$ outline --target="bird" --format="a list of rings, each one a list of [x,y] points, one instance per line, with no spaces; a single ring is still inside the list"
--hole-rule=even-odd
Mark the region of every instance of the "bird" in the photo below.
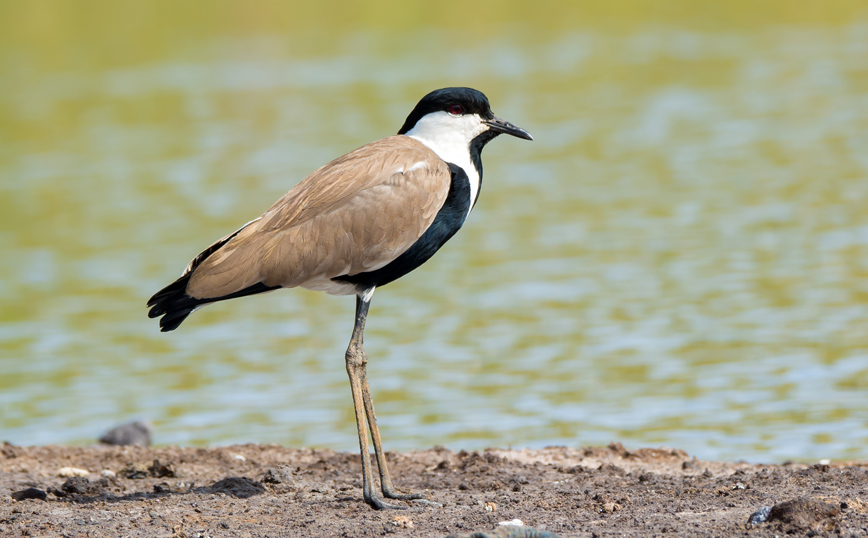
[[[478,200],[483,174],[481,153],[486,144],[501,134],[533,141],[528,131],[494,115],[484,93],[468,87],[447,87],[430,92],[417,103],[396,135],[374,141],[329,162],[302,180],[260,216],[210,245],[189,263],[179,278],[152,296],[147,303],[150,318],[157,318],[162,332],[175,330],[193,311],[212,303],[297,286],[334,295],[356,295],[354,326],[344,360],[349,377],[362,462],[364,502],[376,509],[408,507],[388,500],[427,502],[420,493],[402,494],[393,485],[382,446],[366,371],[368,359],[363,346],[363,334],[373,291],[409,273],[430,259],[462,226]],[[375,491],[367,427],[370,431],[380,479],[380,494]]]

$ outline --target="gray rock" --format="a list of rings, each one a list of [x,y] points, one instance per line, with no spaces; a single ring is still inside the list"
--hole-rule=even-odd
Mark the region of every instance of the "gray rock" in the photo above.
[[[755,525],[763,523],[767,521],[772,507],[764,506],[759,509],[752,514],[748,520],[748,524]]]
[[[146,447],[151,445],[152,431],[152,427],[149,422],[141,421],[135,421],[123,424],[111,429],[99,438],[100,443],[119,446],[129,445],[144,446]]]

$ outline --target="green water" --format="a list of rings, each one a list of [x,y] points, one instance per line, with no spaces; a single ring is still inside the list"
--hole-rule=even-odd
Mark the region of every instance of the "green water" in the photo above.
[[[353,300],[293,290],[209,306],[171,334],[160,334],[143,306],[149,295],[174,279],[199,250],[257,215],[308,173],[339,154],[396,131],[417,100],[432,88],[469,85],[488,93],[496,113],[530,130],[534,143],[501,137],[485,149],[485,179],[479,203],[461,232],[421,270],[376,292],[366,333],[371,383],[387,448],[584,445],[621,441],[628,446],[674,446],[704,458],[760,460],[868,457],[868,12],[857,4],[732,3],[701,7],[685,0],[666,3],[627,1],[584,8],[518,2],[337,4],[328,9],[282,3],[3,3],[0,19],[0,438],[19,444],[88,443],[118,421],[152,419],[158,444],[275,443],[354,450],[357,442],[343,355],[352,325]]]

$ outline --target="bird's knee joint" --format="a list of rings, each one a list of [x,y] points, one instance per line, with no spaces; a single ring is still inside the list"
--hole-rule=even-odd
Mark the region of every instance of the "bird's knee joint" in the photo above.
[[[352,367],[354,368],[358,368],[366,366],[367,362],[367,357],[364,351],[353,346],[352,346],[347,349],[345,359],[346,357],[346,363],[348,368]]]

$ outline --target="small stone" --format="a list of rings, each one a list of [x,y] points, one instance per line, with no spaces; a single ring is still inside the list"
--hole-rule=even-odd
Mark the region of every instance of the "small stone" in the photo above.
[[[170,477],[177,477],[179,476],[173,465],[171,462],[163,464],[157,459],[155,459],[152,465],[148,467],[148,470],[152,476],[159,478]]]
[[[767,521],[771,509],[772,508],[768,506],[764,506],[759,509],[752,514],[749,519],[748,522],[749,525],[755,525],[763,523]]]
[[[64,467],[59,469],[57,473],[57,477],[68,478],[78,476],[86,476],[90,473],[87,470],[73,467]]]
[[[45,491],[35,488],[31,487],[26,489],[14,492],[11,495],[12,498],[17,501],[22,501],[28,499],[36,499],[44,501],[47,499],[47,494]]]
[[[118,446],[151,446],[152,428],[150,422],[140,421],[134,421],[117,426],[111,429],[98,439],[101,443]]]
[[[148,468],[145,464],[128,463],[119,473],[121,477],[129,479],[142,479],[147,478],[151,475]]]
[[[611,501],[606,501],[608,502],[604,502],[600,510],[601,513],[612,513],[621,509],[621,505],[615,502]]]
[[[116,477],[116,473],[110,470],[106,469],[105,469],[100,472],[102,477],[107,478],[114,478]]]
[[[409,529],[414,527],[412,520],[408,517],[399,515],[392,518],[391,524],[399,528]]]
[[[238,461],[246,461],[246,459],[243,455],[239,454],[233,454],[233,458]]]
[[[268,468],[260,480],[262,483],[271,484],[292,484],[295,480],[291,468],[285,467]]]
[[[486,502],[484,505],[484,510],[487,512],[494,512],[498,509],[496,503],[492,502]]]
[[[58,497],[68,497],[82,495],[98,495],[102,486],[101,481],[96,483],[91,483],[86,477],[80,476],[75,476],[67,479],[63,484],[60,489],[50,488],[49,492]]]
[[[518,519],[512,519],[514,520],[507,521],[503,521],[498,523],[498,526],[505,526],[509,527],[510,526],[519,527],[524,526],[524,524],[522,520]]]
[[[165,493],[180,493],[184,492],[188,488],[184,488],[185,484],[180,482],[173,486],[164,481],[153,485],[153,491],[158,494]]]

